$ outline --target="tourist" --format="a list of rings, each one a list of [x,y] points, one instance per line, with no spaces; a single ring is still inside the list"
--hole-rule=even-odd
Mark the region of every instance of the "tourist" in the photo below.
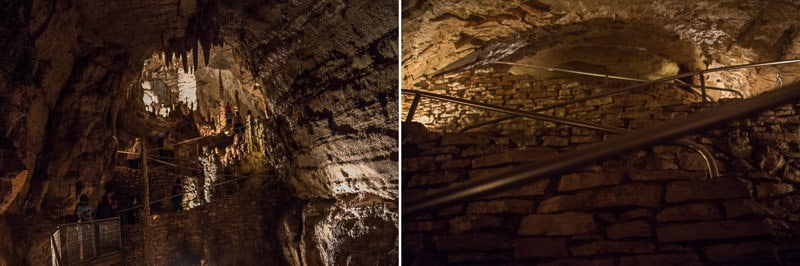
[[[80,198],[79,202],[74,212],[77,217],[79,223],[80,222],[86,222],[91,220],[94,215],[93,213],[93,209],[89,206],[88,200],[88,196],[84,194],[79,197]]]
[[[180,178],[177,178],[172,190],[172,200],[173,210],[177,212],[182,210],[183,195],[184,193],[184,187],[182,183]]]
[[[142,147],[141,138],[136,137],[134,143],[128,151],[127,158],[129,165],[129,167],[134,169],[138,169],[141,161],[141,155]]]
[[[116,206],[113,198],[114,192],[109,190],[104,195],[100,202],[98,204],[97,211],[94,219],[102,219],[115,217],[117,216],[116,211]]]

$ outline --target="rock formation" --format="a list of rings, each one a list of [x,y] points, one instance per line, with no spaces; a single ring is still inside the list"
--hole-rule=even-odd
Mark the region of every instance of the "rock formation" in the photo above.
[[[286,256],[285,263],[342,264],[346,261],[369,263],[390,263],[397,252],[397,106],[398,15],[395,1],[225,1],[209,0],[187,1],[32,1],[0,1],[0,49],[4,50],[0,65],[0,204],[0,264],[35,263],[50,254],[33,244],[47,241],[9,233],[22,223],[42,225],[41,231],[55,225],[56,218],[71,214],[79,194],[100,195],[103,184],[112,179],[116,150],[125,149],[136,135],[151,139],[161,125],[142,100],[145,93],[142,84],[163,66],[164,82],[180,71],[194,74],[203,92],[213,91],[211,83],[238,84],[213,93],[198,95],[198,105],[180,110],[189,112],[184,125],[186,135],[213,134],[213,115],[219,115],[219,103],[239,97],[242,114],[248,111],[265,119],[261,165],[273,169],[298,204],[273,212],[310,214],[320,219],[301,219],[296,227],[306,227],[299,248],[310,252],[298,262]],[[264,237],[278,241],[280,232],[263,232]],[[380,246],[364,246],[361,242],[381,242]],[[167,82],[157,86],[170,87],[177,85]]]

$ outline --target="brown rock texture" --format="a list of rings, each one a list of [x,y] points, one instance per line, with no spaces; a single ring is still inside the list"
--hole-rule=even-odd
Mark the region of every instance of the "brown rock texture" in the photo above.
[[[179,125],[187,132],[206,132],[219,112],[217,103],[236,97],[242,112],[251,111],[264,117],[264,149],[258,157],[262,169],[273,169],[284,188],[304,203],[296,210],[309,218],[290,221],[305,229],[301,249],[316,254],[302,257],[308,261],[296,261],[289,256],[278,263],[333,264],[396,264],[398,216],[397,79],[398,29],[397,18],[397,1],[305,1],[281,2],[237,1],[186,1],[170,2],[151,0],[131,2],[0,1],[0,49],[6,52],[0,62],[0,132],[0,216],[36,214],[39,220],[70,215],[80,194],[99,197],[104,183],[112,179],[115,151],[127,147],[134,136],[143,136],[148,143],[165,122],[178,116],[156,119],[145,111],[142,83],[158,71],[154,60],[149,68],[142,63],[155,57],[197,76],[200,101],[199,111]],[[10,243],[20,243],[7,260],[14,264],[27,258],[48,256],[38,248],[38,240],[13,238]],[[273,234],[264,234],[263,239],[279,244]],[[172,85],[171,77],[164,77],[163,84]],[[257,197],[270,197],[266,190]]]

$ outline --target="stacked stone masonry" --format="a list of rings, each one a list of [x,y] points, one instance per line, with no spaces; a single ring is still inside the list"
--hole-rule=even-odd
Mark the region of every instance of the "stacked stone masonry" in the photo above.
[[[122,228],[124,265],[200,265],[204,263],[208,265],[282,265],[286,264],[277,235],[280,219],[289,200],[287,193],[266,185],[258,185],[253,187],[242,187],[235,193],[189,210],[174,213],[169,207],[169,201],[154,205],[150,229],[146,228],[144,219],[135,224],[124,218]],[[160,173],[151,178],[151,187],[156,195],[155,190],[168,192],[175,180],[175,175]],[[128,180],[136,180],[136,172],[118,168],[116,179],[121,188],[131,188]],[[149,253],[149,263],[145,258],[145,253]],[[164,182],[152,182],[164,179]],[[265,191],[270,191],[267,197]]]
[[[581,78],[565,79],[538,80],[530,76],[496,72],[492,69],[484,69],[458,72],[417,84],[419,90],[439,94],[525,111],[529,111],[555,104],[592,95],[610,90],[637,84],[611,80]],[[621,94],[617,94],[540,112],[540,114],[577,119],[612,126],[636,129],[643,128],[655,120],[667,120],[682,116],[694,108],[686,104],[701,102],[700,96],[669,83],[664,83]],[[422,97],[413,120],[422,123],[432,130],[442,132],[455,132],[469,125],[506,116],[505,114]],[[593,142],[602,139],[602,135],[591,132],[583,132],[570,139],[565,139],[550,132],[538,132],[530,130],[543,127],[552,128],[555,124],[536,120],[518,118],[502,122],[497,125],[485,126],[509,136],[520,135],[519,139],[534,135],[538,142],[546,142],[561,146]],[[403,106],[411,106],[413,95],[403,93]],[[407,118],[408,108],[402,108],[402,116]],[[558,126],[556,130],[571,130]]]
[[[800,106],[796,104],[775,108],[748,119],[732,122],[689,137],[711,148],[724,176],[708,179],[701,156],[680,146],[660,145],[616,157],[558,176],[547,177],[518,187],[406,219],[403,225],[403,261],[413,265],[467,264],[484,265],[756,265],[795,265],[799,263],[800,196],[797,192],[800,175]],[[582,130],[558,130],[554,136],[570,140],[561,143],[539,142],[535,145],[519,145],[497,131],[457,133],[437,133],[418,123],[404,123],[403,128],[403,194],[411,197],[468,180],[493,177],[517,165],[549,159],[582,144],[571,140]],[[679,117],[704,108],[699,105],[673,105],[671,110],[686,110]]]

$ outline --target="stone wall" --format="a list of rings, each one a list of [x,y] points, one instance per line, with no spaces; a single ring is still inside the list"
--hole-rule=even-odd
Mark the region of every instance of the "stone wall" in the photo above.
[[[177,212],[164,211],[153,215],[152,226],[147,235],[147,245],[143,241],[144,220],[134,225],[123,225],[123,243],[126,265],[142,265],[144,261],[144,253],[149,251],[152,265],[201,265],[201,260],[208,265],[286,265],[287,261],[283,256],[277,234],[279,222],[290,200],[284,189],[272,186],[258,186],[244,189],[232,195],[187,211]]]
[[[800,182],[798,147],[800,137],[800,105],[789,105],[772,109],[752,118],[726,124],[691,137],[711,148],[724,176],[708,179],[699,156],[682,148],[664,145],[622,155],[558,176],[547,177],[523,186],[413,217],[403,223],[403,261],[413,265],[464,264],[500,265],[583,265],[750,264],[768,265],[798,263],[796,233],[799,225],[797,186]],[[419,123],[404,124],[403,157],[404,194],[409,197],[468,180],[484,178],[523,163],[542,161],[558,155],[562,146],[545,144],[535,147],[520,147],[508,142],[508,138],[485,132],[440,134],[426,130]],[[567,130],[563,138],[574,138]]]
[[[527,75],[515,75],[489,68],[480,70],[462,71],[435,78],[416,84],[418,90],[520,110],[531,110],[596,94],[637,84],[636,83],[590,78],[557,79],[543,80]],[[653,120],[666,120],[682,115],[687,111],[685,104],[700,102],[701,98],[696,94],[667,83],[663,83],[629,93],[617,94],[540,112],[545,115],[579,119],[611,126],[634,128],[642,128]],[[507,116],[506,114],[422,97],[413,120],[425,124],[430,130],[442,132],[454,132],[476,123]],[[527,119],[518,118],[497,124],[484,126],[481,130],[496,130],[505,135],[514,135],[543,127],[553,127],[552,123]],[[406,118],[413,98],[411,94],[403,94],[402,118]]]

